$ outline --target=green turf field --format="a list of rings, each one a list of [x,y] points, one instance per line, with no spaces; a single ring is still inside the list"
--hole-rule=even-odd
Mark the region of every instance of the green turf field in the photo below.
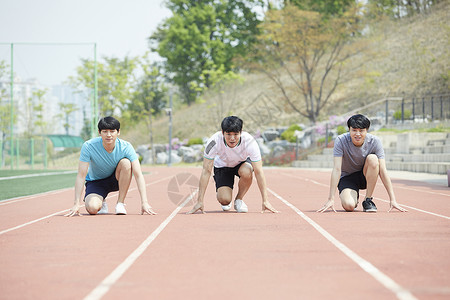
[[[75,182],[76,172],[74,171],[68,174],[62,174],[62,172],[69,172],[71,171],[55,170],[0,170],[0,200],[10,199],[13,198],[56,190],[66,188],[73,187]],[[29,175],[39,175],[33,177],[17,178],[7,179],[5,178],[16,176],[25,176]]]

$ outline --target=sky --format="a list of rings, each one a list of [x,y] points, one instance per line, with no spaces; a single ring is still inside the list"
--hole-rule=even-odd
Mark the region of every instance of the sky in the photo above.
[[[13,60],[14,72],[24,80],[28,78],[36,78],[43,84],[58,84],[66,80],[69,75],[75,75],[75,68],[81,64],[80,58],[94,58],[94,42],[97,46],[97,58],[100,62],[102,57],[119,57],[143,55],[148,49],[147,39],[164,19],[171,16],[171,12],[162,5],[163,0],[0,0],[0,60],[5,60],[10,66],[11,60],[11,43],[14,43]],[[43,43],[69,43],[73,45],[43,45]],[[155,55],[154,60],[160,59]]]

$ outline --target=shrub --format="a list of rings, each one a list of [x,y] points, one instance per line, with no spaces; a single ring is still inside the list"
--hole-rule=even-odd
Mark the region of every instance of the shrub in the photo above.
[[[340,124],[337,128],[337,134],[339,135],[343,134],[347,132],[347,128],[345,126],[341,125]]]
[[[296,131],[301,131],[302,129],[299,125],[295,124],[293,124],[286,130],[281,134],[281,139],[286,140],[290,142],[296,142],[295,130]]]
[[[394,112],[393,116],[395,120],[401,120],[402,118],[402,114],[401,110],[398,110]],[[409,119],[411,118],[412,112],[409,110],[404,110],[404,119]]]
[[[187,145],[188,146],[199,144],[202,145],[203,143],[203,139],[201,138],[192,138],[188,140]]]

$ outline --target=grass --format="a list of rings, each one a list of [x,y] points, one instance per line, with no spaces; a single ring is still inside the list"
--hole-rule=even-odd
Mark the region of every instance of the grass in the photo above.
[[[7,177],[25,175],[47,173],[56,173],[53,175],[45,175],[33,177],[4,180],[0,180],[0,190],[2,191],[0,195],[0,200],[8,199],[35,194],[72,187],[74,186],[76,175],[76,173],[64,174],[60,174],[61,171],[39,170],[0,170],[0,178]]]

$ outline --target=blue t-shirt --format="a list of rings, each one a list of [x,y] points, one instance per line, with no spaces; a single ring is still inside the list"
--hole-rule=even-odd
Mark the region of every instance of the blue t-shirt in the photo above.
[[[106,178],[112,175],[121,159],[126,158],[132,162],[138,158],[134,149],[129,142],[117,138],[115,144],[114,150],[110,153],[107,152],[103,146],[101,137],[97,137],[85,142],[82,147],[80,155],[80,161],[89,163],[89,169],[86,177],[86,181],[92,181]]]

